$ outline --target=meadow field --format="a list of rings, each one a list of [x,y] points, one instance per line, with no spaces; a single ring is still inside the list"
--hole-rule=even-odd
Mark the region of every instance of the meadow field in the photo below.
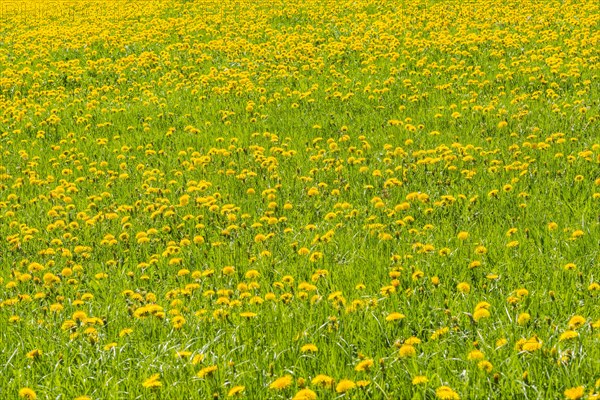
[[[438,0],[108,1],[0,1],[0,399],[390,399],[600,399],[600,4],[594,0]]]

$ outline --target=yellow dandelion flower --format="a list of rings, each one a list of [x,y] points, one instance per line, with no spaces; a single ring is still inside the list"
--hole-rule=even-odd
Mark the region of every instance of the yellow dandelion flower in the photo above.
[[[20,397],[27,400],[35,400],[37,397],[35,391],[29,388],[26,387],[19,390],[19,397]]]
[[[436,340],[440,338],[440,337],[449,333],[450,329],[448,327],[445,327],[441,328],[432,333],[431,337],[430,335],[431,340]]]
[[[145,388],[154,389],[158,388],[162,386],[162,384],[159,379],[160,379],[160,374],[156,373],[151,376],[142,383],[142,386]]]
[[[575,315],[570,319],[568,323],[569,329],[577,329],[584,325],[586,321],[587,320],[583,317],[579,315]]]
[[[579,333],[573,330],[568,330],[566,331],[560,335],[559,340],[559,341],[563,341],[570,340],[579,336]]]
[[[479,360],[483,360],[484,358],[484,353],[479,350],[473,350],[468,354],[467,358],[472,361]]]
[[[108,351],[116,347],[117,345],[117,343],[116,342],[112,342],[107,344],[102,348],[106,351]]]
[[[410,337],[404,341],[404,344],[411,345],[416,345],[421,343],[422,342],[421,339],[418,338],[414,336],[412,336]]]
[[[436,397],[441,400],[460,400],[460,396],[454,390],[447,386],[442,386],[438,388],[437,388],[435,394],[436,392]]]
[[[316,345],[312,344],[307,344],[303,346],[300,349],[302,353],[314,353],[318,351],[318,349]]]
[[[534,352],[540,349],[541,349],[543,343],[535,336],[534,336],[529,339],[522,339],[518,340],[515,346],[518,351]]]
[[[464,240],[468,239],[469,235],[469,233],[464,231],[462,231],[458,233],[457,238],[464,241]]]
[[[356,387],[356,384],[352,381],[347,379],[343,379],[341,380],[340,380],[335,389],[337,393],[345,393]]]
[[[571,263],[567,263],[563,268],[568,271],[575,270],[577,268],[576,265],[577,264]]]
[[[531,318],[530,314],[526,313],[522,313],[518,315],[517,322],[518,325],[526,325],[531,319]]]
[[[296,393],[292,400],[316,400],[317,396],[315,392],[310,389],[306,388],[302,389]]]
[[[222,274],[225,275],[231,275],[235,273],[235,268],[232,266],[227,266],[222,269]]]
[[[196,354],[192,359],[191,361],[192,365],[196,365],[200,363],[204,360],[205,357],[204,354]]]
[[[229,397],[233,397],[241,395],[241,393],[245,390],[245,386],[233,386],[228,392],[227,396]]]
[[[187,359],[192,353],[193,352],[187,351],[177,351],[175,354],[175,358]]]
[[[270,389],[281,390],[288,388],[292,383],[293,379],[291,375],[286,375],[284,376],[279,378],[272,382],[269,386]]]
[[[395,321],[401,320],[405,318],[405,315],[398,312],[392,312],[394,313],[390,313],[386,318],[386,321],[390,322]]]
[[[316,386],[321,386],[330,388],[333,387],[334,381],[335,380],[331,377],[326,375],[320,374],[316,376],[316,377],[312,379],[311,383]]]
[[[575,387],[565,390],[564,394],[567,400],[577,400],[582,398],[585,394],[585,390],[584,386],[578,386],[580,387]]]
[[[416,350],[414,346],[408,344],[404,344],[400,347],[399,352],[399,357],[404,358],[412,357],[416,356]]]
[[[457,285],[457,290],[462,293],[468,294],[470,292],[471,288],[469,284],[465,282],[462,282]]]
[[[487,248],[485,246],[481,245],[480,245],[475,248],[475,253],[479,255],[482,255],[487,253]]]
[[[133,329],[129,328],[124,328],[126,329],[122,329],[119,333],[119,337],[122,337],[130,335],[132,332],[133,334]]]
[[[428,378],[425,376],[418,375],[412,378],[412,385],[420,385],[425,384],[429,382]]]
[[[38,349],[34,349],[26,354],[26,357],[30,359],[35,360],[41,357],[42,355],[42,351]]]
[[[214,374],[214,372],[218,370],[218,367],[215,365],[211,365],[213,366],[208,366],[204,368],[201,369],[197,374],[198,377],[203,379],[204,378],[208,377]]]
[[[576,230],[571,234],[572,238],[579,238],[583,236],[584,236],[584,231],[580,230]]]
[[[367,360],[360,361],[355,367],[355,371],[361,372],[366,371],[368,371],[374,364],[373,360],[371,359],[365,359]]]
[[[492,363],[486,360],[485,360],[478,362],[478,368],[490,374],[493,369],[493,367]]]
[[[477,322],[481,320],[481,319],[488,318],[492,315],[490,313],[487,309],[483,308],[479,308],[481,309],[477,309],[473,314],[473,320],[475,320]]]
[[[171,320],[174,329],[181,329],[185,323],[186,321],[184,317],[179,315],[173,318],[172,321]]]

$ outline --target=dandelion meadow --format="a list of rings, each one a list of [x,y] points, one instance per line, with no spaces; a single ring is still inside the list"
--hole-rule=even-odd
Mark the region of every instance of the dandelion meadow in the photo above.
[[[590,0],[262,1],[195,1],[83,2],[1,2],[0,41],[0,399],[187,399],[236,398],[259,399],[599,399],[600,393],[600,3]]]

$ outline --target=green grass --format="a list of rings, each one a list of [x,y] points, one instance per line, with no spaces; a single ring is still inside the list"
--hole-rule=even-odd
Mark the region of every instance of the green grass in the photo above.
[[[155,1],[136,8],[114,2],[115,12],[98,13],[85,1],[56,19],[4,17],[0,28],[0,196],[0,398],[18,398],[20,388],[32,388],[39,398],[223,398],[233,386],[244,385],[243,398],[292,398],[303,386],[315,391],[319,398],[434,399],[439,386],[449,386],[462,398],[579,398],[567,389],[583,386],[586,398],[595,399],[600,373],[599,331],[600,168],[597,3],[526,2],[518,5],[504,1],[391,3],[351,2],[240,5],[233,2],[209,3]],[[399,357],[399,346],[413,336],[419,339],[414,357]],[[343,395],[334,389],[341,379],[370,382]],[[468,354],[478,348],[494,368],[487,373]],[[519,340],[537,337],[543,344],[538,351],[519,350]],[[268,385],[286,374],[294,377],[290,388],[271,390]],[[320,373],[333,377],[335,386],[326,389],[310,382]],[[163,314],[137,318],[136,310],[153,303]],[[490,317],[474,321],[473,315],[479,303],[489,302]],[[160,373],[160,389],[144,388],[143,381]],[[196,373],[214,364],[219,370],[203,380]],[[373,359],[370,371],[354,370],[362,359]],[[558,339],[569,328],[579,333],[573,340]],[[385,321],[392,311],[406,315],[398,322]],[[582,326],[568,327],[575,315],[585,318]],[[89,319],[68,325],[81,310]],[[427,376],[427,384],[412,385],[414,376]],[[305,344],[317,345],[317,353],[302,353]],[[139,243],[137,233],[150,231],[147,243]],[[516,323],[521,313],[531,314],[528,324]],[[178,330],[173,323],[178,314],[186,320]],[[42,355],[32,360],[26,354],[38,348]],[[177,351],[191,351],[189,358],[176,358]],[[456,289],[461,282],[470,285],[467,293]]]

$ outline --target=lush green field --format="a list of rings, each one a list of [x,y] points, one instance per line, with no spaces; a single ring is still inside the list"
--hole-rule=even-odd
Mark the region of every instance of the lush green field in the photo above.
[[[156,1],[137,2],[0,3],[0,399],[200,399],[238,397],[253,399],[484,399],[600,399],[600,6],[595,0],[368,1]]]

